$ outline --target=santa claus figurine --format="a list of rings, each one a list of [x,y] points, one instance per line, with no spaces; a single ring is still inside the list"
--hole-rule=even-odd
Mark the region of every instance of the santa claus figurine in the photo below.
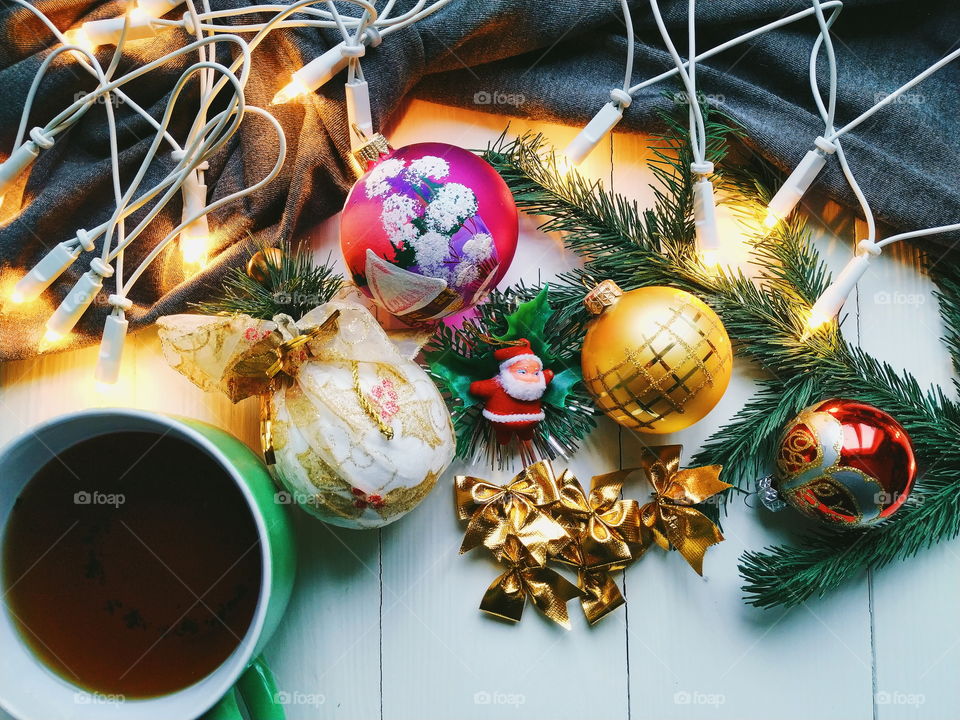
[[[520,338],[509,346],[494,350],[494,357],[499,363],[499,374],[491,379],[471,382],[470,393],[484,401],[483,416],[493,424],[498,443],[502,445],[508,444],[512,435],[516,434],[521,441],[532,441],[535,425],[545,417],[541,404],[541,397],[554,376],[553,371],[543,368],[543,362],[532,352],[529,340]]]

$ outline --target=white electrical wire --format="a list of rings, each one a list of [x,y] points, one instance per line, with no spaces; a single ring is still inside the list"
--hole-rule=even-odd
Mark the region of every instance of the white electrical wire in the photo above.
[[[811,7],[776,20],[727,41],[695,56],[695,62],[701,62],[711,58],[723,52],[761,35],[791,24],[814,14],[815,10]],[[628,91],[631,95],[635,94],[640,90],[679,74],[679,67],[675,67],[630,87]],[[821,5],[825,9],[842,8],[843,4],[842,0],[828,0]],[[684,62],[682,67],[686,68],[689,62]]]
[[[610,102],[603,106],[563,151],[563,155],[568,165],[578,165],[621,120],[625,109],[631,104],[632,96],[641,90],[664,80],[683,73],[700,62],[758,36],[815,14],[812,7],[781,18],[736,37],[704,52],[697,54],[694,46],[691,50],[691,60],[679,62],[671,69],[631,86],[634,58],[633,27],[627,0],[621,0],[627,32],[628,45],[624,73],[626,81],[622,89],[617,88],[610,90]],[[842,8],[842,0],[828,0],[822,4],[824,8],[833,9]],[[698,144],[705,133],[692,132],[692,143]],[[659,15],[658,8],[653,6],[654,14]],[[688,96],[690,88],[684,82]],[[690,107],[691,115],[696,111]],[[694,29],[688,26],[688,33]],[[697,122],[694,117],[691,124]]]
[[[621,0],[621,6],[626,32],[626,38],[627,48],[624,75],[623,91],[630,94],[630,85],[633,76],[635,50],[634,45],[634,31],[633,22],[628,0]]]
[[[885,104],[892,102],[891,97],[898,97],[951,61],[955,57],[960,57],[960,51],[948,55],[887,97],[884,102],[879,103],[839,130],[834,129],[834,115],[837,87],[837,67],[830,31],[835,15],[828,20],[824,17],[820,0],[812,0],[821,31],[811,55],[810,72],[811,87],[814,99],[825,125],[824,137],[837,145],[837,156],[844,174],[862,209],[868,228],[866,239],[880,248],[901,240],[955,231],[960,228],[960,224],[953,224],[906,232],[891,236],[880,241],[876,241],[876,224],[874,215],[867,199],[849,166],[838,138],[865,120]],[[829,98],[826,107],[819,91],[816,75],[817,55],[821,41],[827,55],[829,74]]]
[[[696,93],[695,78],[695,0],[689,0],[688,9],[688,33],[691,58],[685,63],[680,56],[674,44],[660,12],[658,0],[650,0],[650,5],[654,19],[664,43],[676,66],[676,70],[680,77],[686,91],[691,123],[691,148],[695,163],[701,164],[705,163],[706,141],[705,125]]]
[[[280,172],[285,158],[286,148],[285,136],[279,122],[267,111],[254,106],[246,106],[246,112],[256,114],[267,120],[273,127],[277,134],[278,140],[278,152],[276,164],[267,175],[256,183],[244,189],[223,197],[205,207],[202,214],[215,210],[235,200],[255,192],[273,180]],[[129,290],[150,264],[172,240],[176,238],[182,230],[201,214],[189,218],[176,227],[162,240],[153,248],[130,278],[124,289],[125,294]]]
[[[77,230],[74,237],[57,245],[25,278],[23,298],[31,299],[48,287],[84,251],[98,251],[86,272],[48,322],[48,336],[58,337],[71,330],[105,280],[112,276],[117,291],[108,298],[113,308],[106,321],[97,372],[97,380],[116,381],[127,324],[123,313],[132,305],[126,295],[166,247],[194,225],[194,233],[207,229],[208,214],[265,186],[279,175],[286,153],[286,141],[280,123],[264,109],[246,105],[244,92],[252,70],[251,54],[272,31],[296,27],[336,29],[342,37],[348,68],[348,81],[361,83],[366,98],[366,84],[359,59],[367,45],[376,46],[385,36],[409,26],[448,5],[452,0],[417,0],[402,14],[392,15],[397,0],[387,0],[380,12],[370,0],[343,0],[359,10],[358,16],[347,16],[330,0],[300,0],[286,4],[266,4],[214,11],[209,0],[186,0],[186,11],[180,19],[157,18],[156,8],[141,10],[134,6],[121,17],[84,23],[64,34],[28,0],[13,1],[37,17],[61,44],[46,55],[27,92],[10,163],[6,166],[6,186],[61,134],[75,124],[98,102],[105,105],[114,206],[109,218],[90,231]],[[204,177],[207,161],[233,137],[249,112],[266,120],[277,135],[277,158],[271,170],[259,181],[208,204]],[[26,131],[43,81],[56,59],[70,55],[97,82],[94,89],[79,95],[45,125]],[[124,182],[120,177],[115,101],[142,117],[155,132],[131,180]],[[199,60],[187,65],[174,84],[158,119],[129,97],[122,89],[135,79],[194,53]],[[183,46],[117,76],[128,41],[152,37],[166,29],[183,29],[192,39]],[[124,278],[124,254],[179,192],[185,200],[180,223],[150,247],[133,273]],[[179,142],[170,131],[172,117],[195,78],[199,86],[199,103],[185,139]],[[173,150],[174,165],[151,187],[143,187],[147,174],[157,161],[164,142]],[[99,45],[115,45],[110,61],[104,68],[90,49]],[[237,48],[232,61],[217,63],[218,47],[222,42]],[[245,22],[246,15],[273,13],[266,21]],[[126,227],[131,213],[146,210],[132,229]],[[632,42],[624,87],[630,83]]]
[[[821,32],[814,43],[809,64],[809,77],[811,90],[814,100],[825,126],[823,137],[835,145],[837,158],[842,171],[862,210],[867,226],[867,240],[872,243],[876,237],[876,225],[875,218],[867,198],[850,167],[841,144],[834,131],[834,124],[838,77],[836,57],[831,34],[831,28],[839,13],[839,8],[828,21],[823,12],[823,7],[820,0],[812,0],[817,21]],[[829,78],[828,83],[828,100],[825,105],[820,92],[817,74],[819,51],[822,44],[826,54]]]
[[[871,117],[879,110],[894,102],[906,92],[960,56],[960,48],[945,56],[939,61],[922,72],[896,90],[888,94],[882,100],[842,127],[832,133],[828,140],[834,140],[852,130]]]
[[[803,338],[807,338],[818,328],[836,317],[852,290],[867,271],[871,258],[880,255],[883,247],[898,241],[960,230],[960,223],[929,228],[897,234],[880,241],[876,241],[876,222],[868,201],[850,167],[843,150],[840,137],[882,107],[883,103],[877,104],[838,131],[834,128],[837,85],[837,67],[830,29],[837,14],[826,20],[820,0],[812,0],[821,33],[812,49],[809,70],[811,90],[816,105],[825,125],[824,135],[819,140],[833,145],[842,170],[862,209],[867,225],[867,237],[858,241],[855,253],[839,274],[817,299],[811,308]],[[817,75],[818,55],[821,43],[826,51],[829,77],[829,96],[826,105],[820,93]],[[916,77],[891,96],[898,96],[949,61],[949,56]]]

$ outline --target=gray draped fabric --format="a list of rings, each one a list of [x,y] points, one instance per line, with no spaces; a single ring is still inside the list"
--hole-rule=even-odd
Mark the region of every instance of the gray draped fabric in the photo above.
[[[617,0],[455,0],[447,8],[411,27],[393,34],[362,60],[374,102],[375,123],[382,125],[406,94],[488,112],[584,124],[622,81],[626,38]],[[247,233],[267,239],[300,238],[312,225],[338,211],[354,178],[349,165],[342,82],[338,77],[305,103],[271,108],[286,130],[289,146],[285,170],[269,187],[212,215],[218,245],[213,262],[200,274],[184,281],[174,257],[161,257],[132,292],[131,325],[140,326],[214,294],[226,269],[247,257]],[[880,220],[894,228],[911,229],[960,221],[959,150],[956,105],[960,65],[952,64],[844,138],[849,159]],[[812,18],[756,39],[699,65],[698,87],[745,127],[750,147],[784,168],[792,168],[823,129],[810,96],[806,69],[817,26]],[[55,244],[106,220],[113,208],[104,110],[96,107],[36,161],[24,187],[11,192],[0,212],[0,282],[4,288]],[[954,0],[850,0],[835,27],[839,69],[838,127],[951,50],[960,39],[960,12]],[[46,29],[26,10],[0,0],[0,84],[6,101],[0,104],[0,151],[10,152],[27,88],[52,41]],[[300,29],[277,32],[255,52],[255,69],[247,88],[247,102],[265,107],[292,69],[320,54],[338,39],[334,33]],[[228,146],[211,163],[207,183],[214,200],[261,178],[273,164],[273,141],[264,122],[250,116]],[[749,29],[809,6],[801,0],[710,0],[698,9],[698,45],[703,50]],[[88,264],[81,260],[46,295],[41,312],[5,311],[0,318],[0,360],[35,354],[45,317]],[[50,72],[30,125],[43,124],[94,82],[66,59]],[[671,67],[644,0],[631,1],[637,35],[635,82]],[[119,15],[124,5],[83,0],[38,0],[37,4],[62,30],[88,19]],[[117,107],[123,177],[132,175],[152,137],[146,121],[121,107]],[[190,61],[182,60],[130,84],[125,90],[142,106],[160,114],[171,85]],[[663,91],[680,89],[676,82],[649,88],[636,96],[618,130],[649,131],[657,128],[657,110],[669,106]],[[128,253],[128,269],[179,220],[179,202],[172,204]],[[122,67],[159,55],[186,39],[177,30],[139,43]],[[71,346],[96,340],[109,307],[98,301],[80,323]],[[683,53],[687,2],[663,0],[664,15]],[[847,205],[854,204],[834,161],[816,187]],[[173,134],[183,139],[191,117],[188,99],[174,121]],[[922,241],[946,253],[956,237]],[[212,0],[215,8],[242,6],[244,0]],[[159,162],[152,179],[160,178],[169,166]],[[103,295],[113,291],[108,279]]]

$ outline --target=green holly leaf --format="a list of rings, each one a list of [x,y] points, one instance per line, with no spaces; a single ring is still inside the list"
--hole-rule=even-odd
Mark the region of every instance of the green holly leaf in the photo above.
[[[545,285],[534,299],[519,305],[515,312],[506,316],[507,330],[503,335],[495,336],[498,340],[507,341],[525,338],[530,341],[531,348],[536,355],[540,357],[545,367],[549,367],[555,361],[555,357],[544,337],[547,324],[554,313],[548,302],[548,292],[549,286]]]
[[[580,368],[567,368],[556,375],[548,386],[546,391],[543,396],[543,402],[561,409],[565,408],[566,401],[567,397],[576,384],[582,382],[582,373]]]
[[[489,353],[476,357],[466,357],[450,350],[436,352],[425,351],[424,357],[433,375],[441,381],[453,399],[461,402],[463,407],[466,408],[478,403],[479,399],[470,394],[469,389],[470,384],[474,380],[490,377],[496,373],[496,364],[492,357]]]

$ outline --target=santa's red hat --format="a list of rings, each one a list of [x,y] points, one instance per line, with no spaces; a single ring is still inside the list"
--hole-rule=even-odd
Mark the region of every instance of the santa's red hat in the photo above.
[[[494,357],[499,363],[501,369],[506,369],[516,362],[523,358],[535,358],[542,365],[540,359],[532,351],[529,340],[523,338],[516,340],[516,344],[500,348],[494,351]]]

